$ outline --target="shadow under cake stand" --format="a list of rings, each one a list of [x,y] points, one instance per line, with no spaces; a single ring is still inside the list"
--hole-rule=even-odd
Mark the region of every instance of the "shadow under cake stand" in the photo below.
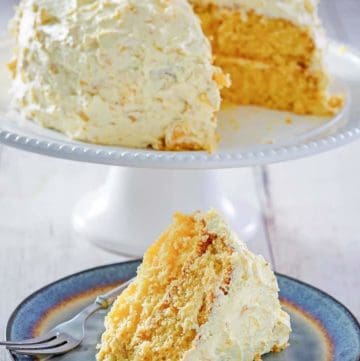
[[[0,142],[12,147],[53,157],[109,165],[109,174],[104,184],[98,189],[85,196],[73,210],[73,225],[79,235],[103,248],[116,252],[137,256],[141,256],[149,245],[170,222],[170,215],[176,211],[191,212],[197,209],[217,208],[246,242],[253,235],[259,221],[259,214],[242,200],[240,188],[237,196],[227,194],[220,171],[210,171],[216,169],[263,166],[267,164],[310,156],[347,144],[360,136],[360,54],[355,50],[332,43],[326,56],[330,71],[334,79],[334,90],[346,94],[346,104],[342,112],[332,118],[304,116],[247,106],[232,108],[221,112],[219,118],[221,142],[217,151],[211,155],[205,152],[174,152],[134,149],[94,145],[70,140],[61,134],[41,127],[20,117],[18,113],[9,109],[10,98],[9,93],[10,79],[3,64],[10,58],[9,45],[5,40],[0,48]]]

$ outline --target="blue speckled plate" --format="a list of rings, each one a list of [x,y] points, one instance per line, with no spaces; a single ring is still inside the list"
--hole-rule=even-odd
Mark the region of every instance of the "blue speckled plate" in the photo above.
[[[348,310],[331,297],[321,291],[294,279],[278,274],[278,279],[281,290],[280,294],[284,307],[291,315],[293,331],[290,341],[290,347],[281,353],[264,356],[265,361],[360,361],[360,325]],[[58,323],[71,317],[83,307],[92,301],[96,295],[134,276],[139,262],[134,261],[100,267],[78,273],[51,284],[33,294],[21,303],[11,317],[7,326],[7,340],[18,340],[36,336],[52,327]],[[100,312],[91,318],[88,324],[87,336],[81,348],[55,359],[59,361],[88,361],[95,360],[96,348],[103,330],[103,324],[104,312]],[[31,361],[33,358],[10,355],[14,361]]]

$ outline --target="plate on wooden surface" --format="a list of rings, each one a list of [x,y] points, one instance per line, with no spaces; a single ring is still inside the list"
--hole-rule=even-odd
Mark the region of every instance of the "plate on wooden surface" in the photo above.
[[[252,166],[294,159],[312,155],[338,147],[357,139],[360,135],[360,53],[355,49],[332,42],[326,55],[326,59],[331,74],[334,80],[333,91],[346,94],[346,104],[343,110],[335,117],[298,116],[290,113],[275,111],[259,107],[243,106],[221,111],[219,115],[219,133],[221,140],[217,151],[211,155],[205,152],[174,152],[95,145],[72,140],[58,132],[44,128],[22,117],[9,106],[11,99],[9,93],[11,82],[10,76],[5,66],[11,57],[11,40],[3,38],[0,42],[0,142],[24,150],[55,157],[80,161],[133,167],[156,168],[171,168],[204,169]]]
[[[292,278],[277,274],[280,290],[280,296],[284,307],[290,314],[293,328],[288,349],[278,354],[271,354],[264,357],[264,361],[360,361],[360,325],[353,315],[342,305],[330,296],[315,288]],[[13,313],[7,325],[7,340],[19,340],[36,336],[50,329],[55,325],[68,319],[94,300],[95,296],[129,279],[135,275],[139,261],[133,261],[98,267],[75,274],[55,282],[34,293],[22,302]],[[55,359],[59,361],[88,361],[95,360],[96,346],[99,342],[103,328],[103,321],[106,311],[100,311],[91,318],[88,322],[85,340],[79,349]],[[10,358],[15,361],[29,361],[35,359],[27,357],[10,354]]]

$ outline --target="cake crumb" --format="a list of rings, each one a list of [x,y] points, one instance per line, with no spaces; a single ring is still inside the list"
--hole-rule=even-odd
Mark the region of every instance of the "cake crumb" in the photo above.
[[[239,120],[235,118],[231,118],[229,122],[231,126],[234,130],[239,130],[240,128],[240,124]]]
[[[289,125],[293,123],[293,122],[292,118],[288,117],[285,119],[285,123]]]
[[[348,48],[344,45],[341,45],[339,48],[339,52],[342,56],[343,55],[346,53],[347,49]]]

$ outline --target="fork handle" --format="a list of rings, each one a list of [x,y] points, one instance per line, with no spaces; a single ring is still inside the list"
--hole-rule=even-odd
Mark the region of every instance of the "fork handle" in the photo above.
[[[101,307],[101,308],[106,309],[114,302],[117,296],[121,294],[124,290],[126,288],[133,282],[134,278],[129,280],[117,287],[104,294],[97,297],[95,301],[95,303]]]
[[[72,322],[76,321],[80,322],[84,322],[92,315],[96,312],[101,309],[106,309],[115,301],[116,297],[122,293],[124,289],[128,287],[128,285],[132,283],[134,279],[130,279],[130,280],[102,295],[98,296],[94,302],[85,308],[73,318],[67,322]],[[0,346],[13,346],[36,344],[39,342],[35,339],[31,339],[26,341],[14,342],[0,341]]]
[[[113,303],[117,297],[119,295],[133,282],[134,278],[125,282],[119,286],[102,295],[100,295],[96,298],[94,302],[81,311],[76,317],[79,318],[86,319],[96,312],[101,309],[106,309],[110,307]]]
[[[76,320],[81,322],[85,321],[92,315],[96,312],[101,309],[106,309],[110,307],[115,300],[117,296],[121,294],[126,287],[135,279],[133,278],[117,287],[104,294],[97,297],[95,301],[85,308],[72,319],[68,322]]]

